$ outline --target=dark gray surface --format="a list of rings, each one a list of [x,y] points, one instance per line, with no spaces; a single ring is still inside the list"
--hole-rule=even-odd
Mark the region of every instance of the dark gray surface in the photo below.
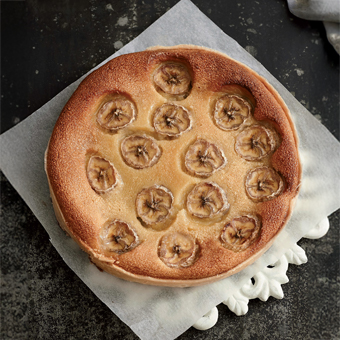
[[[174,5],[178,1],[146,1],[128,0],[116,2],[104,1],[1,1],[1,132],[5,131],[32,113],[68,85],[135,37]],[[109,311],[65,264],[49,242],[46,232],[3,175],[1,177],[1,339],[137,339],[133,332]],[[285,1],[217,0],[210,4],[204,1],[192,1],[225,32],[235,39],[261,62],[304,105],[339,139],[339,57],[327,41],[322,23],[305,21],[290,15]],[[191,328],[178,339],[340,339],[339,318],[339,211],[331,216],[331,228],[326,236],[318,240],[303,240],[299,243],[306,251],[309,262],[300,266],[290,265],[288,272],[290,282],[282,286],[286,297],[282,300],[270,299],[266,302],[251,300],[247,316],[237,317],[223,305],[219,306],[219,319],[215,327],[204,332]]]

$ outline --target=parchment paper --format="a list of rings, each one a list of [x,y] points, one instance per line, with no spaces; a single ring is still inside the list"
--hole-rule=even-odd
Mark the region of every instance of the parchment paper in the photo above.
[[[183,0],[175,6],[135,39],[108,59],[123,54],[143,50],[150,46],[159,45],[195,44],[215,49],[225,53],[249,66],[263,76],[278,90],[290,109],[300,137],[300,150],[304,168],[301,192],[291,219],[286,227],[280,234],[271,249],[267,252],[255,263],[236,275],[213,284],[191,288],[161,288],[126,282],[100,271],[88,261],[88,257],[58,226],[52,209],[46,177],[44,171],[44,152],[57,117],[70,96],[79,84],[81,79],[72,84],[24,121],[0,136],[0,166],[6,176],[34,213],[47,231],[54,246],[66,262],[98,297],[142,339],[168,340],[176,338],[212,308],[224,300],[233,293],[235,288],[246,282],[258,271],[268,265],[276,262],[286,250],[303,236],[311,228],[339,207],[339,180],[340,168],[338,157],[340,150],[339,142],[259,63],[204,15],[189,0]],[[168,27],[173,28],[169,35]]]

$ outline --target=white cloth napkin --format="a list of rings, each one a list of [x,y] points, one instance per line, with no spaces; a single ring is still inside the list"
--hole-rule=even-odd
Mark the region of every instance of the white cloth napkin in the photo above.
[[[288,0],[288,5],[291,12],[298,17],[303,19],[310,20],[323,21],[326,31],[328,40],[332,44],[336,51],[340,54],[340,0]]]

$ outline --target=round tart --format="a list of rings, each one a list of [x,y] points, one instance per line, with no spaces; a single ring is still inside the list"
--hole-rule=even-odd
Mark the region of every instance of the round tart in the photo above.
[[[59,224],[89,255],[91,261],[101,269],[121,278],[147,284],[170,286],[192,286],[210,283],[238,272],[261,256],[288,221],[300,186],[301,174],[297,136],[288,110],[277,92],[260,76],[244,65],[216,51],[189,45],[170,47],[154,47],[142,52],[119,56],[93,72],[81,83],[64,108],[54,128],[45,157],[45,165],[53,204]]]

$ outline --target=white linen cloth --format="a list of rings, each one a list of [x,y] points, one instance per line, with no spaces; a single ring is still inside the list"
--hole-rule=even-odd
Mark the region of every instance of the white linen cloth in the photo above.
[[[310,20],[323,21],[326,31],[328,40],[334,47],[338,54],[340,54],[340,0],[288,0],[288,5],[291,12],[298,17],[303,19]]]

